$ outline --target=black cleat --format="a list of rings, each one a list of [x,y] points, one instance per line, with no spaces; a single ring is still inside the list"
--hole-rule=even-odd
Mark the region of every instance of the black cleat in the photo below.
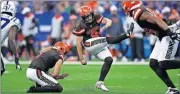
[[[27,91],[27,93],[32,93],[35,87],[34,85],[30,87]]]
[[[133,29],[134,31],[134,23],[132,22],[129,29],[127,31],[126,35],[131,38],[134,38]]]

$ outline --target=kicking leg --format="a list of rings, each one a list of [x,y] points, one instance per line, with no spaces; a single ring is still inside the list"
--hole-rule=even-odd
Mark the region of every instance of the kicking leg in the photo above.
[[[120,35],[116,37],[106,37],[106,40],[108,44],[115,44],[119,43],[124,40],[128,38],[130,38],[125,34],[121,34],[123,35]]]
[[[125,33],[116,37],[106,37],[106,40],[108,44],[115,44],[119,43],[123,40],[129,38],[130,38],[134,28],[134,23],[131,23],[130,27],[127,31],[127,33]]]

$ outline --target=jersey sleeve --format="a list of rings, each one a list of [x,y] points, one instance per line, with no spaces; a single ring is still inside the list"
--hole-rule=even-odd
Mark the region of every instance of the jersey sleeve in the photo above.
[[[57,54],[54,58],[58,61],[60,58],[63,62],[64,60],[64,56],[59,54]]]
[[[101,23],[103,19],[103,15],[99,14],[95,14],[95,18],[97,22],[97,23]]]
[[[81,20],[79,20],[73,30],[72,33],[77,36],[82,36],[84,34],[85,30],[82,25]]]
[[[143,12],[144,11],[140,8],[136,9],[133,11],[133,18],[136,22],[138,20],[140,16]]]
[[[63,55],[59,55],[59,60],[60,58],[63,62],[64,60],[64,56]]]

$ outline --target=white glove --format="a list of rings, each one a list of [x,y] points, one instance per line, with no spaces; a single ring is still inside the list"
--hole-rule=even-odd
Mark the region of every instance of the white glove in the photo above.
[[[179,29],[180,29],[176,24],[174,24],[167,27],[173,32],[174,34],[176,30],[177,31]]]

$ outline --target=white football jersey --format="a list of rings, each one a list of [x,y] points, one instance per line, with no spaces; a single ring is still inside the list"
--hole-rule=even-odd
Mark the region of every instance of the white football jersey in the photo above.
[[[0,39],[1,43],[2,44],[3,44],[5,40],[8,36],[10,28],[13,26],[17,26],[19,31],[20,27],[21,29],[21,25],[20,20],[15,17],[10,16],[6,14],[2,14],[1,17],[1,32],[0,30],[1,34],[0,38],[1,40]]]

